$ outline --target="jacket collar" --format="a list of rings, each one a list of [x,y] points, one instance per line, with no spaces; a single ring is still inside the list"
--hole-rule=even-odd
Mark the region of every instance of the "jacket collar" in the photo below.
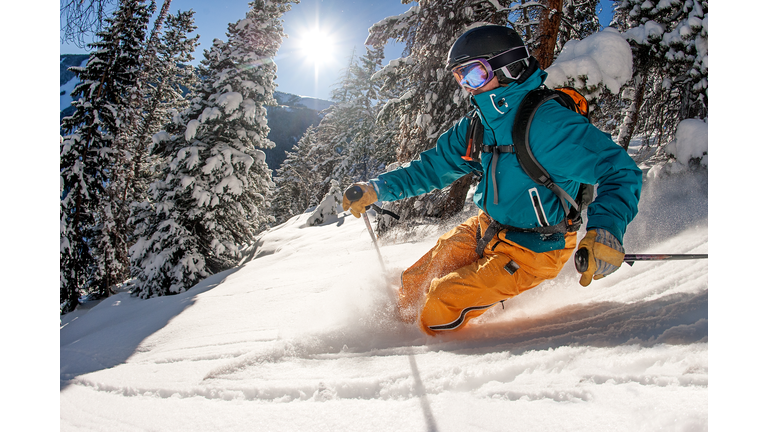
[[[513,120],[518,107],[527,93],[541,86],[548,75],[540,69],[535,72],[524,82],[520,84],[514,82],[505,87],[500,87],[471,97],[473,102],[480,112],[486,126],[496,129],[501,123],[511,121],[506,119],[507,114],[511,114]]]

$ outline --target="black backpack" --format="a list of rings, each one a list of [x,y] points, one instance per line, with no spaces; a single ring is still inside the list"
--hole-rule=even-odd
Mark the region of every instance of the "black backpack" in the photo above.
[[[504,226],[505,229],[524,232],[528,231],[549,234],[560,232],[577,232],[582,223],[582,212],[594,198],[594,185],[581,184],[577,196],[572,198],[560,187],[553,182],[550,175],[534,156],[530,147],[529,134],[533,116],[542,104],[550,100],[554,100],[563,106],[584,116],[589,120],[589,110],[586,98],[573,88],[563,87],[552,89],[541,87],[526,94],[517,111],[513,127],[513,145],[503,146],[483,146],[483,128],[478,114],[474,111],[467,133],[468,151],[462,159],[479,161],[480,152],[499,153],[514,153],[524,172],[538,184],[545,186],[559,197],[566,216],[558,225],[526,229]],[[495,172],[495,156],[491,173]]]

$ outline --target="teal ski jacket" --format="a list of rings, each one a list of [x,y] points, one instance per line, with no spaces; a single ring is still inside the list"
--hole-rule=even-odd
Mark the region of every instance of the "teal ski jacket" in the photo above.
[[[596,184],[596,198],[587,209],[587,229],[603,228],[609,231],[622,243],[627,226],[637,213],[642,181],[642,172],[624,150],[605,133],[590,124],[586,118],[551,100],[541,106],[532,120],[529,137],[532,152],[554,181],[572,197],[576,196],[580,183]],[[435,147],[420,154],[419,158],[401,167],[371,180],[380,201],[393,201],[422,194],[445,187],[468,173],[479,172],[483,174],[474,196],[474,203],[500,224],[523,228],[558,224],[565,216],[559,198],[547,188],[537,184],[525,174],[513,153],[499,153],[496,168],[496,197],[490,172],[493,153],[482,153],[481,163],[461,159],[467,153],[467,130],[471,120],[466,116],[439,137]],[[473,103],[480,113],[484,129],[483,145],[512,145],[512,129],[517,109],[526,94],[542,85],[546,78],[546,72],[539,70],[521,84],[515,83],[473,96]],[[505,238],[535,252],[543,252],[565,248],[564,234],[543,235],[535,232],[508,232]],[[546,220],[540,222],[535,206],[539,200]]]

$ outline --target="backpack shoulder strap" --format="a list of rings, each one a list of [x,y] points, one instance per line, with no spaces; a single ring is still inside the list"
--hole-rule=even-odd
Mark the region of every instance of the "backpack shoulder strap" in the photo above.
[[[554,100],[563,106],[570,109],[565,99],[556,91],[544,87],[528,92],[517,111],[513,127],[513,142],[516,148],[516,154],[521,167],[526,174],[537,183],[546,187],[551,190],[560,198],[567,213],[566,200],[574,208],[578,209],[579,205],[562,188],[555,184],[550,175],[534,156],[530,146],[529,135],[533,117],[538,109],[547,101]]]
[[[466,153],[461,158],[468,161],[474,161],[479,162],[481,149],[483,145],[483,139],[484,129],[479,114],[476,109],[466,115],[471,120],[467,130],[467,137],[466,135],[467,146]]]

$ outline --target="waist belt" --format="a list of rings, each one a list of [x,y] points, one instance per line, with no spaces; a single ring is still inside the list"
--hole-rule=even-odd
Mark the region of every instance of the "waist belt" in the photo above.
[[[512,232],[531,233],[536,233],[545,235],[568,232],[565,220],[561,221],[559,224],[545,227],[521,228],[502,224],[491,218],[491,222],[484,233],[481,232],[481,227],[479,223],[477,228],[476,237],[477,241],[476,250],[477,255],[482,259],[484,249],[497,234],[503,230]]]

